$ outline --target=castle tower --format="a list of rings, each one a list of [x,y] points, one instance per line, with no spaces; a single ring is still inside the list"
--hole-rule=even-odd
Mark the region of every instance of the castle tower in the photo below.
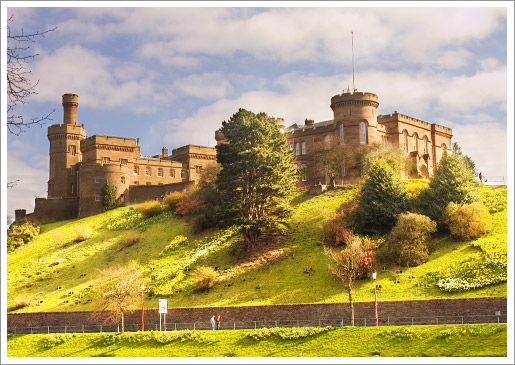
[[[344,143],[353,144],[369,144],[381,141],[381,137],[377,130],[377,107],[379,106],[377,94],[365,92],[343,92],[342,94],[336,95],[331,98],[331,107],[334,113],[334,123],[337,136],[343,137]]]
[[[62,96],[63,114],[63,124],[57,124],[49,126],[47,135],[50,143],[50,162],[48,188],[48,198],[77,197],[77,173],[78,165],[82,160],[82,156],[80,148],[80,141],[85,139],[86,133],[83,125],[77,125],[78,94],[65,94]]]

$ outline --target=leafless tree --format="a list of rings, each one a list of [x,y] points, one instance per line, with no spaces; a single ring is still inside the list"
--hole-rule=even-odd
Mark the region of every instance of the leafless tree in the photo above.
[[[332,136],[329,140],[316,143],[311,157],[315,165],[315,168],[328,175],[330,181],[329,184],[333,189],[335,187],[336,177],[341,174],[344,167],[347,171],[351,171],[354,167],[356,162],[355,159],[355,147],[342,143],[340,138]]]
[[[13,188],[20,180],[18,179],[7,183],[7,188]]]
[[[121,323],[121,332],[124,333],[124,316],[127,311],[135,308],[141,291],[142,273],[134,261],[125,266],[118,265],[105,269],[101,271],[101,277],[99,286],[96,290],[96,312],[110,311],[114,317],[109,319],[119,319]]]
[[[34,54],[31,48],[31,44],[36,42],[39,37],[44,37],[50,32],[54,31],[56,28],[40,31],[25,33],[23,27],[19,33],[14,33],[9,25],[13,20],[14,14],[8,19],[7,30],[7,89],[8,93],[7,124],[9,132],[15,135],[22,133],[24,129],[34,125],[38,125],[42,126],[46,121],[52,120],[51,116],[54,113],[55,109],[43,116],[36,117],[26,120],[22,114],[17,109],[17,107],[28,103],[31,96],[37,94],[36,90],[39,80],[33,81],[31,78],[32,73],[29,66],[29,61],[34,59],[39,54]]]
[[[359,241],[359,239],[353,239],[347,246],[346,248],[337,253],[333,253],[332,256],[336,264],[330,270],[336,275],[345,286],[348,292],[351,311],[351,325],[354,326],[354,309],[352,295],[352,287],[355,280],[358,279],[363,270],[364,253]]]

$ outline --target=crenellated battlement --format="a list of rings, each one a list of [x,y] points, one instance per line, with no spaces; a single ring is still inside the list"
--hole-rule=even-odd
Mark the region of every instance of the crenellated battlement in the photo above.
[[[442,133],[447,134],[452,136],[452,129],[435,123],[433,123],[432,126],[434,129],[434,130]]]
[[[336,95],[331,98],[331,108],[352,104],[359,104],[368,106],[372,106],[377,108],[379,104],[378,101],[378,96],[375,94],[367,92],[345,92],[341,94]]]
[[[399,113],[392,113],[394,114],[380,115],[377,118],[379,123],[397,122],[401,122],[420,127],[431,131],[431,124],[422,120],[412,117]]]

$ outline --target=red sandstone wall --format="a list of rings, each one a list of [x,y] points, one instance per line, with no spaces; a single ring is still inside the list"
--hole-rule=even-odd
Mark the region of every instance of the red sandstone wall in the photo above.
[[[53,198],[49,199],[43,198],[35,198],[35,204],[34,213],[30,214],[30,218],[42,223],[44,223],[52,221],[76,218],[78,213],[78,205],[79,201],[78,198]]]
[[[169,308],[166,318],[167,323],[196,323],[196,327],[200,329],[207,329],[209,325],[209,318],[214,314],[220,314],[223,323],[258,321],[262,323],[267,322],[285,320],[318,320],[331,319],[348,321],[350,311],[348,303],[334,303],[332,304],[312,304],[220,307],[204,308]],[[507,298],[469,298],[467,299],[449,299],[378,302],[378,316],[383,320],[388,317],[411,317],[460,316],[467,316],[471,318],[478,316],[494,315],[496,310],[501,312],[500,320],[505,322],[507,317]],[[8,330],[12,331],[14,327],[71,326],[98,324],[103,322],[101,318],[95,318],[92,312],[52,312],[44,313],[8,314],[7,319]],[[355,318],[375,319],[374,302],[356,302],[355,307]],[[159,322],[159,314],[154,310],[145,310],[145,327],[152,330]],[[141,323],[141,310],[136,310],[126,315],[126,324],[132,324]]]

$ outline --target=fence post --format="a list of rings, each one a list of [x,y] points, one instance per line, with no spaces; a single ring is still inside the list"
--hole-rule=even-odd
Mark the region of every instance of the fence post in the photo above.
[[[120,332],[119,328],[119,324],[117,327],[117,332],[119,333]]]
[[[414,325],[414,317],[410,317],[412,318],[412,325]]]
[[[299,322],[299,320],[297,320],[297,327],[300,327]]]
[[[321,320],[319,318],[319,327],[321,327]]]
[[[235,331],[235,321],[233,321],[233,328]]]
[[[65,326],[65,333],[67,333],[67,326]]]
[[[31,334],[33,334],[33,330],[31,326],[30,328],[31,330]]]
[[[176,321],[174,324],[174,329],[176,332]]]
[[[364,318],[364,326],[366,327],[367,326],[366,323],[366,318]]]
[[[82,325],[82,333],[84,333],[84,325]]]
[[[49,335],[49,327],[48,325],[47,332]]]
[[[257,323],[258,322],[254,321],[255,326],[254,329],[258,328],[257,327]]]
[[[196,327],[195,326],[195,322],[192,324],[194,325],[193,327],[194,331]]]
[[[461,318],[461,324],[464,324],[464,319],[462,315]]]
[[[340,327],[343,327],[343,319],[341,319],[340,323]]]
[[[387,324],[389,327],[390,324],[389,315],[387,318]]]
[[[102,325],[100,325],[100,333],[102,333]]]

